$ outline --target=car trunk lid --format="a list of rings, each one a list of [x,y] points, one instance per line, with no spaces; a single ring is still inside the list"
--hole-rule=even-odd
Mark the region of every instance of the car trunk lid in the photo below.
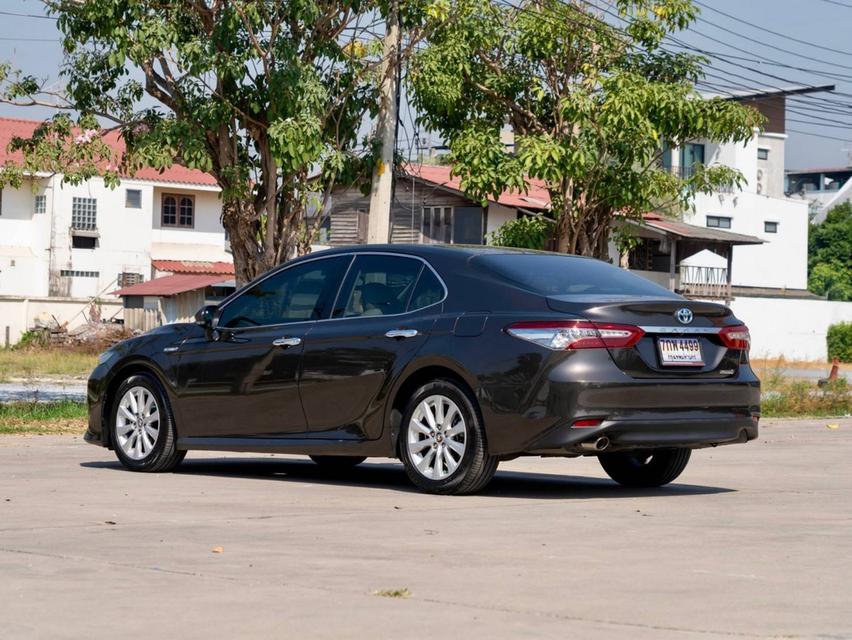
[[[614,297],[594,295],[571,296],[551,296],[547,298],[548,306],[555,311],[581,317],[596,323],[617,323],[634,325],[643,329],[644,335],[634,346],[627,348],[608,348],[610,355],[619,368],[630,376],[638,378],[721,378],[735,375],[746,352],[727,348],[718,334],[723,327],[739,324],[730,309],[720,304],[673,298],[661,299]],[[700,363],[678,360],[682,355],[687,360],[696,357],[700,352]]]

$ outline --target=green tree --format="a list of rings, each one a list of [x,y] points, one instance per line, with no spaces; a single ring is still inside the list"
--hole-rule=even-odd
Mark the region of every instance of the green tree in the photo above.
[[[46,123],[32,140],[14,142],[25,154],[25,162],[0,173],[0,182],[20,182],[28,170],[56,170],[73,182],[103,174],[110,184],[143,166],[166,167],[175,162],[213,174],[222,190],[223,224],[229,233],[238,281],[244,281],[309,248],[321,225],[321,217],[307,214],[323,210],[334,184],[370,174],[369,152],[359,151],[359,131],[365,116],[376,114],[382,34],[370,35],[384,5],[376,0],[304,0],[296,3],[271,0],[45,0],[50,12],[57,17],[66,58],[62,73],[66,85],[62,93],[49,92],[38,79],[13,73],[8,66],[0,66],[0,99],[15,104],[48,104],[83,114],[76,123],[64,115]],[[99,137],[112,132],[118,132],[128,148],[123,158],[112,157]]]
[[[697,192],[710,192],[714,187],[740,185],[743,179],[739,172],[724,166],[698,166],[683,178],[662,167],[663,148],[698,139],[741,142],[750,138],[763,119],[756,111],[721,98],[703,99],[695,90],[702,58],[665,51],[660,44],[669,33],[687,27],[697,14],[690,0],[617,0],[615,4],[626,26],[618,27],[597,15],[587,2],[564,0],[524,0],[516,6],[491,0],[448,0],[447,19],[430,36],[427,46],[414,57],[409,79],[423,122],[446,138],[463,190],[479,200],[507,189],[527,190],[527,178],[543,179],[551,196],[555,243],[559,251],[605,257],[615,213],[633,219],[650,210],[684,210]],[[507,151],[498,134],[507,123],[515,133],[515,152]]]
[[[831,209],[822,223],[810,226],[809,241],[809,291],[826,296],[831,300],[852,301],[852,203],[846,202]]]

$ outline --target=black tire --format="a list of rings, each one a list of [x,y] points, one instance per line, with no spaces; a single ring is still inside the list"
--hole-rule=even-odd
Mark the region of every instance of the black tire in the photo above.
[[[165,472],[173,470],[185,457],[186,451],[177,449],[176,444],[177,438],[173,414],[167,398],[158,381],[150,374],[141,373],[132,375],[125,380],[118,389],[112,401],[109,418],[109,423],[111,442],[118,459],[128,470],[144,472]],[[121,410],[121,402],[129,390],[140,387],[150,393],[156,402],[159,416],[157,427],[158,434],[152,448],[139,458],[133,458],[124,451],[118,431],[118,415]]]
[[[498,465],[498,459],[488,453],[487,442],[482,419],[475,401],[471,395],[452,381],[444,379],[438,379],[419,388],[410,398],[403,414],[398,443],[399,454],[409,478],[417,487],[426,492],[437,494],[472,494],[484,488],[494,476]],[[408,441],[412,418],[420,403],[431,396],[444,396],[456,405],[464,421],[465,429],[465,447],[454,471],[442,479],[434,479],[427,477],[420,472],[409,450]],[[450,469],[442,463],[442,468]]]
[[[623,486],[632,487],[658,487],[669,483],[676,479],[684,470],[690,458],[691,450],[682,448],[674,449],[651,449],[603,454],[599,455],[599,462],[607,474],[614,480]]]
[[[366,460],[366,457],[356,456],[330,455],[310,455],[310,459],[321,467],[333,470],[343,470],[353,468]]]

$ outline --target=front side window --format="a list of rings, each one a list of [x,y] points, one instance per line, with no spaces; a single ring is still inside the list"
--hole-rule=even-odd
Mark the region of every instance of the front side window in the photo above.
[[[710,228],[714,228],[731,229],[731,217],[715,216],[706,216],[706,226]]]
[[[327,317],[345,270],[351,260],[350,255],[316,260],[294,266],[276,273],[251,286],[224,307],[219,318],[218,326],[224,328],[241,328],[272,325],[294,322],[316,320]]]
[[[190,228],[194,227],[194,197],[186,195],[167,194],[163,194],[162,201],[162,211],[161,220],[162,226],[166,226]]]
[[[97,201],[95,198],[81,197],[73,197],[72,202],[72,229],[92,231],[97,229]]]
[[[350,271],[334,310],[333,317],[383,316],[400,314],[405,312],[421,271],[424,267],[422,262],[415,259],[398,256],[376,255],[363,255],[357,257]]]

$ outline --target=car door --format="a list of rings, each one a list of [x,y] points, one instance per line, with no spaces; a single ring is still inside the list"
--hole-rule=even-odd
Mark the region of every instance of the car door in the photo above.
[[[381,435],[384,398],[391,380],[402,370],[428,338],[445,296],[445,287],[431,267],[420,258],[385,254],[361,254],[354,259],[336,302],[331,319],[318,323],[307,336],[304,349],[300,390],[309,430],[318,436],[324,433],[330,437],[377,438]]]
[[[214,329],[203,336],[187,340],[179,348],[178,375],[178,403],[181,437],[273,437],[306,432],[307,426],[298,389],[298,380],[304,341],[318,320],[328,315],[352,256],[338,256],[301,262],[271,274],[225,302],[215,315]]]

